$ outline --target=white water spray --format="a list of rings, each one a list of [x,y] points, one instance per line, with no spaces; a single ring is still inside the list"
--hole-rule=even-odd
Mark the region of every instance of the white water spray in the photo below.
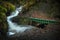
[[[25,27],[21,27],[21,25],[17,25],[17,24],[12,22],[11,18],[16,17],[19,13],[20,12],[22,11],[23,6],[18,7],[20,8],[16,8],[16,9],[14,12],[13,11],[11,15],[7,17],[7,21],[9,26],[9,35],[13,35],[17,32],[23,32],[27,29],[29,29],[34,28],[32,26],[28,27],[23,26]],[[13,31],[14,31],[14,32],[13,33]]]

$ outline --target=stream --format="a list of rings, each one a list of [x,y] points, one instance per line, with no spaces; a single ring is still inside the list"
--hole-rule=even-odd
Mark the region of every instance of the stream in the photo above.
[[[34,28],[32,26],[26,27],[28,26],[23,26],[22,24],[22,26],[17,24],[17,23],[12,22],[12,19],[17,16],[18,16],[18,14],[22,11],[23,7],[24,6],[20,6],[18,9],[17,7],[15,11],[11,13],[11,15],[7,17],[7,21],[9,26],[8,35],[10,36],[20,32],[21,33],[28,29]],[[17,18],[16,20],[18,20]]]

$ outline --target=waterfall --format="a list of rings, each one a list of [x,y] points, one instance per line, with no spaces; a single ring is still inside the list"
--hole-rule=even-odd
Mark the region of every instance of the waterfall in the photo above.
[[[11,15],[7,17],[7,21],[9,26],[9,33],[8,31],[9,35],[13,35],[17,32],[23,32],[27,29],[31,29],[32,27],[33,26],[27,27],[25,26],[21,27],[21,25],[17,25],[17,23],[13,23],[11,19],[14,17],[18,16],[18,14],[22,11],[23,7],[24,6],[20,6],[18,9],[17,7],[15,11],[11,13]],[[16,18],[16,20],[17,20],[17,19]],[[13,31],[14,31],[14,32],[13,33]]]

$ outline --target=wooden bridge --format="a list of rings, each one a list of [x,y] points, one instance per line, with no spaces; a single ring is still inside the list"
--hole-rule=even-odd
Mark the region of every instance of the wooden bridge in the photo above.
[[[38,23],[44,24],[48,24],[55,23],[53,24],[58,23],[60,23],[58,21],[54,20],[43,19],[37,18],[30,18],[31,21],[34,21]]]

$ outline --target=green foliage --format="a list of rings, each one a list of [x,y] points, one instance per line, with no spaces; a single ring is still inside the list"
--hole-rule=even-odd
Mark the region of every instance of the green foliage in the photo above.
[[[7,11],[7,9],[1,6],[0,7],[0,12],[2,12],[6,13]]]
[[[6,33],[8,31],[7,27],[8,29],[7,25],[6,14],[2,12],[0,12],[0,28],[2,32]]]
[[[6,14],[2,12],[0,12],[0,22],[1,24],[6,22]]]
[[[28,25],[29,21],[30,21],[29,18],[24,17],[20,17],[19,22],[20,24],[24,25]]]
[[[6,19],[4,18],[6,18],[6,14],[2,12],[0,12],[0,18]]]
[[[30,19],[26,17],[22,16],[19,16],[15,17],[11,20],[14,22],[15,22],[20,25],[28,25],[28,24],[30,21]],[[16,20],[17,19],[19,20]]]
[[[9,11],[10,11],[10,12],[15,10],[15,6],[12,4],[8,2],[3,2],[2,1],[1,6],[5,8]]]

